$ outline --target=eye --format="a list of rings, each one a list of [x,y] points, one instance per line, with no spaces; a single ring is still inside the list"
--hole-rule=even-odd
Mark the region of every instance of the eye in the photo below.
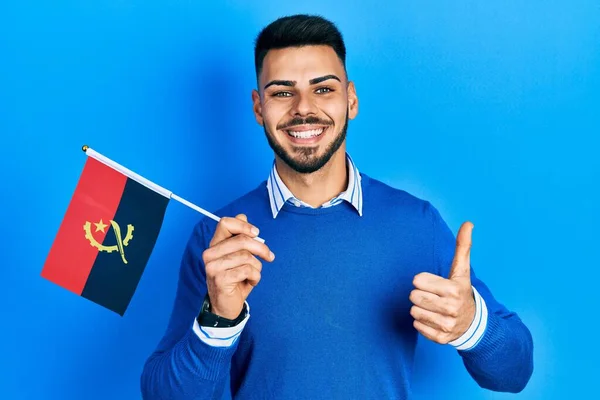
[[[281,92],[277,92],[273,93],[273,96],[276,97],[290,97],[292,94],[290,92],[282,91]]]
[[[324,94],[334,91],[331,88],[327,87],[320,87],[322,88],[318,88],[315,92],[318,94]]]

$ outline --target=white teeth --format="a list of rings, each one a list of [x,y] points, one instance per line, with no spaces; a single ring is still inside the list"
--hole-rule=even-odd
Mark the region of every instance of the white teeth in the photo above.
[[[323,128],[319,128],[319,129],[310,130],[306,131],[298,131],[288,130],[287,133],[292,136],[296,138],[306,139],[318,136],[322,133],[324,129]]]

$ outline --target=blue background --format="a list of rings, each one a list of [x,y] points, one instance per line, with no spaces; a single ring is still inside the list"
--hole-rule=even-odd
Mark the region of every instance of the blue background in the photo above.
[[[418,399],[546,399],[589,398],[597,387],[598,365],[598,222],[600,78],[600,7],[597,1],[465,1],[336,2],[304,1],[301,7],[290,1],[204,3],[197,1],[117,0],[91,1],[3,1],[0,6],[0,169],[2,176],[2,253],[0,299],[2,305],[0,399],[138,399],[141,367],[163,333],[171,309],[181,253],[199,214],[177,203],[170,203],[159,240],[128,311],[122,318],[41,278],[40,272],[85,162],[83,143],[211,211],[265,180],[273,156],[252,114],[250,94],[254,87],[253,40],[260,28],[281,15],[299,12],[320,13],[338,23],[347,41],[349,77],[356,83],[360,104],[359,117],[350,123],[348,149],[362,171],[434,203],[455,232],[465,219],[475,223],[472,263],[499,299],[522,316],[535,340],[535,372],[527,388],[519,395],[496,394],[479,388],[470,378],[454,350],[425,341],[419,344],[414,385]]]

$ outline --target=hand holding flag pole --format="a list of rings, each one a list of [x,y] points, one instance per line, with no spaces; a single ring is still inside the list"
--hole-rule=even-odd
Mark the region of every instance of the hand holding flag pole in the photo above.
[[[166,189],[156,184],[128,169],[97,152],[86,145],[81,148],[88,156],[94,158],[103,163],[120,172],[143,185],[167,197],[177,201],[210,218],[219,223],[220,218],[212,213],[186,200]],[[253,238],[262,243],[264,243],[264,239],[258,237]]]

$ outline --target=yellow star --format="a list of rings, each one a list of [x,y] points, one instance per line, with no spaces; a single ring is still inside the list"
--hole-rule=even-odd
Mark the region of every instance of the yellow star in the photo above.
[[[101,232],[105,233],[105,229],[108,225],[103,223],[102,218],[99,223],[94,223],[95,226],[96,224],[96,228],[95,232],[101,231]]]

